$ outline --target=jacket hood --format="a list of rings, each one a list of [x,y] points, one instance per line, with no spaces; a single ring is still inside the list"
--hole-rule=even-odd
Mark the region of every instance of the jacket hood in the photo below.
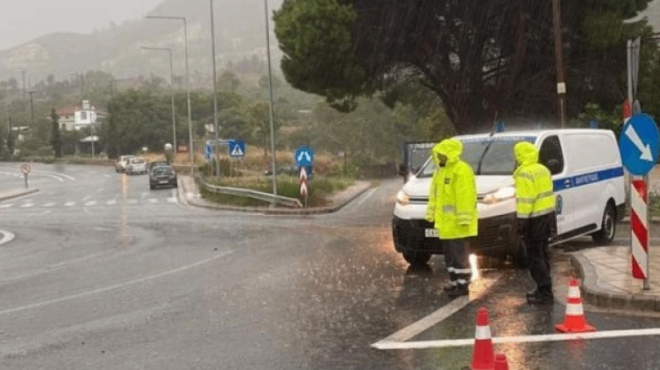
[[[433,156],[432,156],[436,166],[439,165],[438,154],[443,155],[447,157],[447,164],[454,163],[458,161],[463,151],[463,146],[462,142],[456,139],[446,139],[441,142],[432,148],[432,152]]]
[[[516,144],[514,148],[515,155],[517,162],[521,165],[530,165],[528,164],[538,163],[539,156],[539,152],[535,145],[528,142],[521,142]]]

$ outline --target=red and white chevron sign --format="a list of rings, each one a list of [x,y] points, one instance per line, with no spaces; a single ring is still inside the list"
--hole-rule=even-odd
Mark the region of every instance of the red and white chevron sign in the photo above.
[[[306,170],[303,166],[300,172],[300,192],[301,196],[306,197],[307,197],[308,194],[307,179],[308,178]]]
[[[633,180],[631,190],[631,207],[632,211],[631,216],[632,242],[632,274],[635,279],[648,279],[648,254],[649,238],[648,219],[647,214],[648,210],[647,197],[648,192],[645,180]]]

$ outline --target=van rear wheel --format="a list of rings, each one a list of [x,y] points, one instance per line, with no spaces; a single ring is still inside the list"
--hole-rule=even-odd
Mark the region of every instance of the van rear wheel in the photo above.
[[[429,261],[431,257],[431,253],[419,252],[404,252],[403,255],[404,258],[410,265],[415,266],[421,266],[426,265]]]
[[[601,229],[597,233],[592,234],[592,238],[595,243],[599,245],[609,245],[613,241],[616,234],[616,211],[614,207],[609,203],[608,203],[605,209],[602,221]]]

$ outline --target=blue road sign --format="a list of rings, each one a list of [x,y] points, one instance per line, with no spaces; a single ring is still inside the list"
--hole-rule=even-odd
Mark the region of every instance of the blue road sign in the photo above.
[[[651,171],[657,162],[660,151],[660,134],[657,126],[654,120],[646,114],[640,113],[633,115],[621,132],[619,145],[623,164],[630,173],[637,176],[645,176]]]
[[[314,161],[314,152],[311,148],[305,146],[298,148],[295,154],[295,160],[298,167],[307,167],[312,165]]]
[[[505,122],[501,121],[496,123],[496,131],[499,133],[504,132],[506,128]]]
[[[599,127],[599,122],[595,120],[591,120],[590,123],[590,128],[594,129],[598,129]]]
[[[208,143],[205,145],[204,156],[206,161],[210,161],[213,155],[213,150],[212,146]]]
[[[228,143],[229,156],[233,158],[240,158],[245,156],[246,150],[246,146],[244,141],[238,140],[233,140]]]

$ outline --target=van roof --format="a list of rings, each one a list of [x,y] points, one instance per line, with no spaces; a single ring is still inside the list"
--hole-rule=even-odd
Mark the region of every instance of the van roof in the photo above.
[[[611,130],[601,129],[550,129],[546,130],[526,131],[508,131],[496,133],[492,137],[528,137],[532,136],[536,137],[548,134],[556,134],[562,132],[566,132],[582,134],[591,134],[595,132],[611,132]],[[490,136],[490,133],[484,133],[480,134],[462,135],[455,137],[458,139],[471,139],[486,138]]]

